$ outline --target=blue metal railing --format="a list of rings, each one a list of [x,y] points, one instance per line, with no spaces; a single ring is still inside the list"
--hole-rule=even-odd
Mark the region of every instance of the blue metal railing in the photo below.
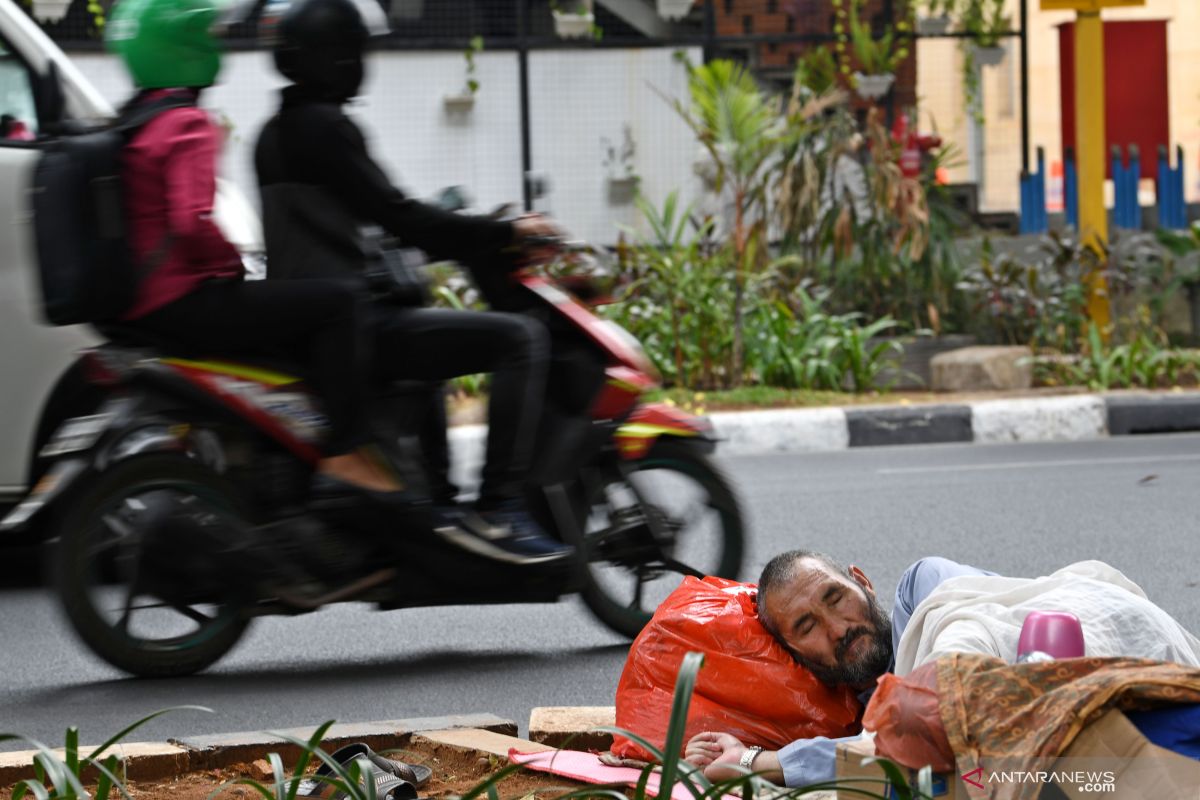
[[[1141,228],[1141,210],[1138,197],[1138,190],[1141,171],[1140,151],[1137,145],[1133,144],[1128,147],[1128,163],[1123,159],[1120,145],[1113,145],[1112,150],[1112,175],[1115,191],[1115,201],[1113,211],[1113,223],[1115,227],[1124,229],[1137,230]]]
[[[1187,210],[1184,195],[1185,180],[1184,171],[1184,156],[1182,147],[1176,147],[1176,167],[1172,168],[1170,164],[1169,149],[1165,146],[1160,146],[1158,154],[1158,170],[1157,193],[1159,212],[1159,227],[1171,229],[1187,229]]]

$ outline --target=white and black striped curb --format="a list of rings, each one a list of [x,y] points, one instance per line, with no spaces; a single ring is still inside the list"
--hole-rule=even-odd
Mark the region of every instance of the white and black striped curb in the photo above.
[[[785,409],[712,413],[710,417],[721,440],[719,455],[753,455],[834,451],[852,447],[947,443],[989,443],[1087,440],[1119,435],[1200,431],[1200,391],[1092,394],[988,400],[960,403]],[[470,470],[482,463],[486,426],[460,426],[451,430],[451,445],[455,455],[456,477],[466,477]]]

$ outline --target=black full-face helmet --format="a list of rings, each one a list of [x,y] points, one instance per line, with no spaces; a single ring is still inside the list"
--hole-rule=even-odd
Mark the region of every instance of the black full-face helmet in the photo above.
[[[370,38],[388,33],[387,20],[377,0],[294,0],[288,3],[270,3],[265,10],[261,22],[272,45],[276,67],[285,77],[328,100],[343,102],[357,96],[364,77],[364,55]]]

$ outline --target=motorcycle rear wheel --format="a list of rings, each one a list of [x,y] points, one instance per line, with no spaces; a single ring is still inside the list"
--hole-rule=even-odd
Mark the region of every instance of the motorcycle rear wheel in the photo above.
[[[151,454],[120,462],[92,479],[81,491],[60,521],[55,566],[57,588],[66,616],[77,634],[91,650],[116,668],[140,677],[173,677],[198,673],[225,655],[240,639],[250,622],[243,612],[248,601],[230,580],[200,599],[163,597],[172,593],[171,563],[147,557],[146,516],[157,503],[192,497],[202,513],[240,517],[239,495],[232,483],[205,466],[180,454]]]
[[[585,604],[601,622],[616,633],[635,638],[651,618],[656,608],[689,572],[679,568],[684,566],[697,573],[736,579],[742,566],[744,546],[743,519],[735,493],[717,467],[692,442],[666,438],[658,440],[646,457],[631,463],[629,479],[615,471],[596,485],[585,488],[586,509],[582,516],[583,548],[587,562],[587,582],[582,594]],[[640,479],[655,471],[669,480],[656,486]],[[679,492],[678,487],[691,484],[691,493]],[[652,516],[657,525],[646,522]]]

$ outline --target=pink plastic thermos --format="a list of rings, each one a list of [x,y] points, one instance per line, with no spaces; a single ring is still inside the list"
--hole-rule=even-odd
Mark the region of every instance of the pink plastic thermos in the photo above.
[[[1023,624],[1018,643],[1018,658],[1022,658],[1032,653],[1044,653],[1056,659],[1083,657],[1085,653],[1085,646],[1081,623],[1075,615],[1063,612],[1033,611],[1026,618]]]

